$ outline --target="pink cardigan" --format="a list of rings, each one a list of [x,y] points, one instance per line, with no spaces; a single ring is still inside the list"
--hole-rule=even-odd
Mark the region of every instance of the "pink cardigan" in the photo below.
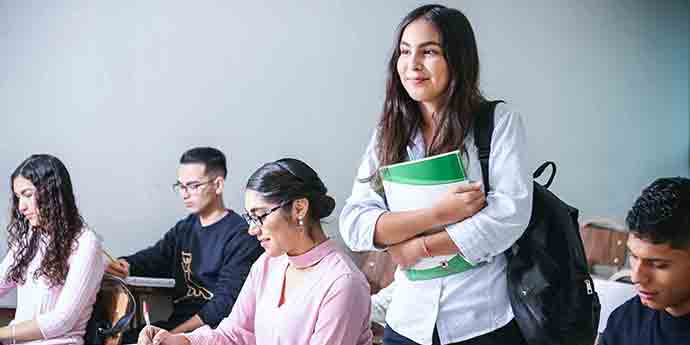
[[[78,239],[78,247],[68,259],[69,269],[64,285],[57,286],[50,288],[43,277],[35,281],[32,274],[39,266],[43,258],[44,246],[40,247],[27,270],[25,284],[19,285],[6,281],[6,274],[13,261],[13,252],[9,251],[0,265],[0,296],[4,295],[13,288],[17,287],[17,306],[14,323],[36,319],[44,339],[25,343],[28,344],[54,345],[63,344],[82,344],[86,326],[92,311],[104,272],[105,262],[101,252],[101,243],[95,233],[85,229]]]
[[[276,345],[280,344],[293,345],[322,344],[355,345],[372,344],[372,335],[370,328],[370,312],[371,308],[368,284],[364,276],[353,263],[347,255],[338,250],[332,241],[328,240],[316,247],[306,254],[319,256],[320,260],[305,279],[303,284],[282,306],[278,306],[284,277],[289,261],[286,255],[272,258],[264,254],[255,262],[234,306],[230,315],[221,322],[215,330],[205,326],[186,335],[192,345]]]

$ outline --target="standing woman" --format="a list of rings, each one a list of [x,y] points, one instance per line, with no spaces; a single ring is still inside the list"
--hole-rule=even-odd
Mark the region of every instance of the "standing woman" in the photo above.
[[[412,281],[398,269],[395,276],[396,284],[386,318],[387,327],[384,334],[384,344],[520,344],[524,342],[515,322],[507,291],[505,252],[525,230],[531,214],[532,184],[527,164],[525,131],[520,116],[501,104],[496,107],[489,176],[491,188],[486,199],[478,182],[451,189],[430,208],[403,212],[390,212],[387,207],[377,172],[381,166],[459,150],[469,179],[482,181],[481,168],[472,133],[473,119],[484,99],[479,89],[479,58],[473,30],[468,20],[460,11],[438,5],[427,5],[415,9],[404,18],[398,29],[395,49],[389,62],[386,97],[380,122],[362,160],[352,192],[341,214],[340,231],[350,249],[357,251],[387,248],[394,262],[405,269],[424,257],[459,254],[468,269],[449,270],[443,277]]]
[[[215,329],[205,326],[187,334],[173,334],[153,326],[148,326],[140,333],[139,344],[146,345],[229,345],[280,344],[301,345],[316,344],[363,345],[371,344],[369,287],[364,276],[346,254],[342,253],[334,242],[326,237],[321,225],[321,219],[330,215],[336,205],[334,199],[328,195],[326,187],[313,169],[297,159],[283,159],[263,165],[247,181],[245,196],[245,218],[249,224],[249,233],[257,237],[266,252],[254,263],[231,312]]]
[[[29,156],[12,174],[10,180],[12,190],[10,222],[8,226],[8,253],[0,265],[0,296],[17,287],[18,297],[15,318],[9,325],[0,328],[0,341],[5,344],[33,341],[37,344],[82,344],[86,325],[90,317],[103,274],[105,263],[101,253],[101,244],[96,234],[87,229],[76,205],[69,173],[60,160],[50,155],[43,154]]]

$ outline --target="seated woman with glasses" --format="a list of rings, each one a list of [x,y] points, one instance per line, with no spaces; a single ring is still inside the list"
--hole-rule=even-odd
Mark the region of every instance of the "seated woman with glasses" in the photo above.
[[[306,164],[296,159],[282,159],[262,166],[248,179],[245,196],[245,218],[250,225],[249,232],[258,239],[266,251],[254,264],[231,312],[214,330],[206,326],[186,334],[173,334],[153,326],[144,328],[139,337],[139,344],[185,345],[190,344],[293,344],[337,344],[350,345],[371,344],[369,287],[364,276],[346,254],[342,253],[324,233],[319,219],[329,216],[335,207],[335,200],[326,194],[327,190],[315,171]]]
[[[96,234],[88,230],[77,208],[68,171],[59,159],[49,155],[32,155],[18,166],[10,178],[12,192],[10,221],[7,227],[9,248],[6,256],[0,265],[0,297],[15,287],[19,291],[15,318],[8,326],[0,328],[0,342],[7,344],[32,341],[36,344],[82,344],[86,326],[92,312],[103,274],[105,262],[101,253],[101,244]]]

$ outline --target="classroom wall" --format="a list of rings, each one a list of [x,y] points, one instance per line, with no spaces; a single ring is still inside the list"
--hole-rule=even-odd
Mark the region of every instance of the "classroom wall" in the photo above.
[[[230,207],[241,211],[243,182],[263,162],[289,156],[304,159],[319,172],[337,201],[339,211],[349,193],[357,166],[382,106],[386,65],[397,23],[419,1],[262,1],[242,2],[220,1],[0,1],[0,224],[7,225],[10,173],[29,153],[46,152],[59,156],[71,171],[81,211],[89,224],[104,237],[105,247],[115,255],[124,255],[153,242],[186,213],[179,199],[171,190],[180,153],[199,144],[219,147],[229,155],[230,172],[225,198]],[[527,124],[530,159],[534,165],[548,159],[559,163],[559,173],[553,188],[565,200],[580,208],[583,218],[602,215],[621,219],[640,189],[657,176],[690,175],[690,120],[688,104],[689,12],[688,1],[533,1],[526,2],[498,1],[445,1],[465,12],[475,27],[482,62],[482,87],[488,97],[504,99],[523,115]],[[337,213],[333,214],[326,229],[337,237]]]

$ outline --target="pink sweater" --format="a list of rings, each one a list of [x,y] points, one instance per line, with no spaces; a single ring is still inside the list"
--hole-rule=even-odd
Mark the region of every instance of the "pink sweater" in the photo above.
[[[13,253],[9,251],[0,265],[0,296],[5,294],[13,288],[17,287],[17,306],[14,323],[36,319],[44,339],[26,343],[28,344],[54,345],[63,344],[83,344],[86,325],[90,317],[105,268],[105,261],[101,252],[101,243],[93,231],[85,230],[78,239],[78,247],[68,259],[69,269],[64,285],[49,288],[46,280],[42,277],[37,280],[33,279],[33,273],[39,266],[43,258],[44,246],[42,245],[28,267],[26,277],[26,282],[18,286],[14,283],[6,282],[6,274],[13,261]]]
[[[272,258],[264,254],[255,262],[230,315],[221,322],[215,330],[206,326],[186,335],[192,345],[294,345],[323,344],[353,345],[372,344],[372,335],[370,328],[370,305],[369,286],[364,276],[352,262],[349,257],[338,250],[333,242],[329,240],[310,250],[309,255],[317,255],[320,259],[312,271],[306,276],[303,285],[279,308],[280,295],[284,276],[289,262],[286,255]]]

